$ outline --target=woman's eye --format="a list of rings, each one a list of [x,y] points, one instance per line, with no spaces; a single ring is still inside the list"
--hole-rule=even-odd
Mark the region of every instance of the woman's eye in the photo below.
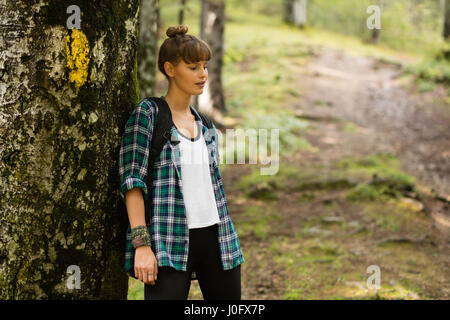
[[[192,67],[189,69],[194,70],[196,69],[196,67]],[[205,66],[204,69],[207,69],[207,66]]]

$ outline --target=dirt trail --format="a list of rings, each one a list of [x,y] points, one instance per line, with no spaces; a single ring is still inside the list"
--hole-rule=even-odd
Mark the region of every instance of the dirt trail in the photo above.
[[[401,68],[393,64],[388,64],[369,58],[358,56],[330,49],[322,49],[308,65],[305,73],[300,76],[305,95],[299,108],[307,114],[322,117],[331,117],[341,120],[351,121],[365,128],[365,147],[355,143],[357,148],[377,149],[394,153],[401,159],[405,170],[419,178],[419,181],[431,187],[444,197],[450,196],[450,114],[449,109],[434,101],[436,94],[418,94],[404,89],[400,78]],[[318,101],[326,107],[316,106]],[[356,152],[352,148],[351,153]]]
[[[438,197],[447,201],[426,203],[439,227],[448,233],[450,228],[450,109],[442,103],[445,92],[442,87],[430,93],[418,93],[405,88],[404,84],[411,79],[401,76],[401,66],[393,63],[385,63],[369,57],[363,57],[327,48],[315,50],[315,55],[304,69],[299,70],[304,96],[300,104],[296,106],[303,117],[326,121],[318,125],[325,136],[316,141],[326,154],[322,159],[334,160],[344,155],[356,156],[381,151],[396,155],[401,161],[404,170],[417,178],[418,183],[429,188],[436,193]],[[333,122],[350,121],[358,125],[361,136],[348,138],[340,131],[334,133],[330,131]]]

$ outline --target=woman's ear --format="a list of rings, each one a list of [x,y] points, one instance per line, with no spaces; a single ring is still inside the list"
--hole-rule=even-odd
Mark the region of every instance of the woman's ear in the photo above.
[[[164,64],[164,69],[166,73],[169,77],[173,77],[174,75],[174,68],[172,64],[170,62],[166,61]]]

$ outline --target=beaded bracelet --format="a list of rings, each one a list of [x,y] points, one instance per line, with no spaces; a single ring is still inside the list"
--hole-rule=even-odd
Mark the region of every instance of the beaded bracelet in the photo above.
[[[132,229],[131,230],[131,238],[134,239],[136,237],[140,237],[149,233],[148,232],[147,226],[143,225],[141,225],[136,227]]]

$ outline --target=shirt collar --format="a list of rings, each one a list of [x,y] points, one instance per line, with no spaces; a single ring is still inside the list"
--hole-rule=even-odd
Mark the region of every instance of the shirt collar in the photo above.
[[[189,105],[191,112],[194,116],[195,117],[195,121],[200,121],[202,124],[202,131],[203,137],[204,137],[207,144],[208,144],[212,141],[211,140],[214,135],[214,131],[211,127],[211,130],[208,129],[201,119],[201,118],[196,109],[190,105]],[[179,141],[177,131],[175,126],[173,124],[172,129],[172,138],[171,140],[175,142],[177,144]],[[165,96],[161,96],[162,99],[165,99]]]

